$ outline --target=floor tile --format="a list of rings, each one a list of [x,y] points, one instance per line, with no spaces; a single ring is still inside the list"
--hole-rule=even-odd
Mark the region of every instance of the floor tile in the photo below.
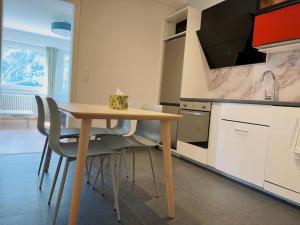
[[[153,151],[155,166],[160,194],[159,198],[155,198],[155,191],[148,156],[145,151],[136,151],[136,179],[134,184],[132,180],[132,153],[127,153],[127,162],[129,174],[128,180],[123,169],[120,185],[120,205],[122,221],[118,223],[116,213],[113,209],[113,201],[111,179],[108,164],[105,165],[105,177],[104,196],[101,195],[101,181],[97,183],[95,190],[84,182],[82,192],[78,225],[115,225],[119,224],[130,225],[197,225],[298,225],[300,220],[300,212],[298,208],[248,187],[177,158],[173,158],[174,188],[176,217],[170,221],[168,217],[166,201],[164,171],[161,151]],[[21,224],[40,225],[50,225],[52,221],[62,170],[59,177],[51,205],[47,204],[51,186],[53,179],[58,157],[54,154],[52,158],[49,171],[45,176],[43,187],[40,192],[38,186],[40,177],[37,176],[37,170],[40,154],[9,155],[0,155],[0,225],[17,225]],[[67,224],[71,196],[73,177],[76,162],[72,162],[70,166],[57,221],[57,225],[63,225]],[[93,183],[98,167],[98,163],[95,163],[91,177]]]
[[[40,212],[36,212],[34,213],[26,214],[10,217],[0,218],[0,224],[7,225],[41,225],[43,224],[42,217]]]

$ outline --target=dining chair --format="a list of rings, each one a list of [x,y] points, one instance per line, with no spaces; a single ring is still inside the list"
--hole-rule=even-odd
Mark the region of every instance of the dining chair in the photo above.
[[[111,128],[97,128],[93,127],[91,130],[90,135],[92,135],[96,137],[96,139],[99,139],[104,136],[109,135],[126,135],[130,132],[131,128],[131,125],[130,120],[117,120],[117,123],[115,127]]]
[[[61,124],[60,125],[59,111],[56,103],[53,99],[48,97],[47,102],[49,107],[50,117],[49,145],[54,152],[59,155],[59,160],[52,185],[48,203],[50,205],[51,200],[56,184],[61,164],[64,158],[66,159],[63,173],[55,207],[55,211],[53,220],[51,225],[55,225],[57,217],[65,183],[70,162],[76,160],[78,146],[78,142],[74,142],[64,143],[60,142]],[[120,151],[116,151],[112,150],[108,147],[101,141],[95,140],[91,140],[89,143],[89,147],[87,153],[87,157],[93,157],[100,156],[108,158],[111,171],[112,184],[113,188],[114,206],[117,212],[117,217],[120,222],[120,213],[118,199],[118,194],[116,182],[116,175],[114,163],[114,157],[116,154],[120,154]]]
[[[35,97],[37,105],[38,113],[37,128],[40,133],[46,137],[39,165],[38,172],[39,176],[44,160],[47,150],[48,145],[48,141],[49,129],[46,129],[45,126],[46,108],[43,100],[40,96],[36,95]],[[125,135],[129,133],[131,128],[130,120],[120,120],[114,128],[100,128],[92,127],[90,131],[90,137],[95,136],[96,140],[105,135]],[[80,131],[78,128],[61,128],[61,134],[60,139],[70,138],[74,138],[79,139]],[[92,156],[90,165],[89,167],[86,160],[87,183],[90,184],[90,175],[92,168],[94,156],[93,158]],[[42,174],[40,181],[39,188],[41,190],[44,178],[46,172],[50,162],[45,162]],[[126,172],[128,175],[126,160],[125,165]],[[48,148],[48,152],[52,150]],[[123,157],[127,157],[124,154]]]
[[[149,157],[153,179],[156,192],[156,196],[159,197],[159,195],[156,177],[152,154],[151,152],[153,147],[155,147],[159,144],[161,140],[160,129],[160,121],[154,120],[138,120],[137,123],[136,130],[134,134],[130,136],[106,136],[102,138],[102,141],[110,148],[114,150],[121,150],[124,155],[125,151],[132,148],[133,154],[133,182],[135,182],[135,152],[139,150],[148,150]],[[144,105],[141,109],[151,111],[162,112],[162,105]],[[103,175],[103,171],[100,163],[100,167],[97,173],[94,185],[94,188],[96,184],[100,174],[101,174],[101,180]]]
[[[37,123],[37,128],[40,133],[46,137],[41,157],[38,170],[38,175],[40,175],[41,168],[43,163],[48,145],[48,143],[49,129],[45,129],[45,119],[46,115],[45,112],[45,108],[43,100],[40,96],[36,95],[35,97],[37,105],[38,114]],[[61,128],[60,133],[60,139],[69,138],[78,138],[80,133],[80,130],[76,128]],[[44,170],[43,171],[39,187],[41,188],[45,172],[47,172],[48,171]]]
[[[131,124],[130,120],[118,120],[116,126],[112,128],[100,128],[92,127],[90,132],[90,136],[95,136],[96,141],[97,140],[100,139],[105,136],[115,135],[118,136],[126,135],[130,132],[131,128]],[[87,175],[88,175],[87,179],[87,183],[90,184],[90,176],[92,169],[94,158],[93,156],[90,161],[90,163],[89,167],[86,160]],[[124,163],[127,176],[128,178],[128,172],[126,159],[126,155],[124,154],[120,155],[124,158]]]

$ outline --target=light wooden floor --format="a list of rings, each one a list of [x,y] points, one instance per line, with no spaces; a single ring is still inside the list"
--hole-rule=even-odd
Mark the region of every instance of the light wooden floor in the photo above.
[[[36,128],[36,120],[31,120],[28,128],[25,120],[0,120],[0,154],[13,154],[41,152],[42,150],[45,139],[45,137],[38,132]]]

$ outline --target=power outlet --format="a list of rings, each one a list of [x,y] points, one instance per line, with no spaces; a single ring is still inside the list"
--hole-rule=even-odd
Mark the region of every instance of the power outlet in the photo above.
[[[89,81],[89,68],[88,67],[84,67],[83,69],[82,80],[83,82],[88,83]]]

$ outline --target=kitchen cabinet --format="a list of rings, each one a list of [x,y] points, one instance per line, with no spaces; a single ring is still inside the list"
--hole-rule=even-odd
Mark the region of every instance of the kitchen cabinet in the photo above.
[[[189,159],[194,160],[192,161],[200,163],[203,165],[207,164],[207,149],[202,148],[188,143],[177,140],[177,153],[186,158]]]
[[[222,102],[221,109],[221,119],[247,123],[263,125],[269,126],[270,124],[271,106],[265,105],[245,104],[223,103]]]
[[[188,144],[179,142],[180,147],[187,152],[186,157],[193,159],[204,164],[206,159],[208,168],[230,177],[239,181],[244,181],[270,193],[286,199],[297,204],[300,204],[300,156],[290,151],[292,145],[292,141],[295,136],[296,124],[300,125],[300,108],[294,107],[289,107],[265,105],[226,103],[213,103],[212,107],[210,124],[209,145],[207,154],[197,148],[193,149]],[[300,146],[300,137],[297,145]]]
[[[268,126],[256,125],[245,123],[222,120],[220,122],[220,134],[217,146],[216,161],[216,167],[217,169],[258,186],[263,187],[264,179],[265,164],[268,144],[268,136],[269,128]]]
[[[221,114],[220,114],[222,103],[213,103],[211,109],[210,127],[209,136],[209,143],[207,155],[207,165],[214,168],[216,167],[216,151],[217,147],[218,137],[220,134],[219,128],[220,122],[219,123],[220,119]]]
[[[270,134],[269,139],[269,147],[267,157],[266,165],[265,186],[266,190],[270,191],[289,199],[293,201],[300,202],[300,160],[296,154],[290,151],[292,145],[292,141],[296,131],[295,128],[297,123],[299,123],[300,115],[300,108],[284,107],[272,107],[272,117]]]
[[[222,103],[220,109],[219,126],[216,143],[215,164],[216,169],[243,180],[263,188],[266,156],[268,147],[268,136],[271,120],[270,118],[272,106],[249,104]]]
[[[300,30],[296,28],[300,27],[300,3],[297,3],[269,12],[261,14],[255,17],[254,31],[253,36],[253,47],[260,49],[264,52],[267,52],[270,47],[272,52],[276,52],[276,49],[272,49],[278,46],[278,51],[284,51],[285,49],[283,46],[285,46],[287,50],[290,50],[290,46],[294,47],[295,49],[299,49]]]

